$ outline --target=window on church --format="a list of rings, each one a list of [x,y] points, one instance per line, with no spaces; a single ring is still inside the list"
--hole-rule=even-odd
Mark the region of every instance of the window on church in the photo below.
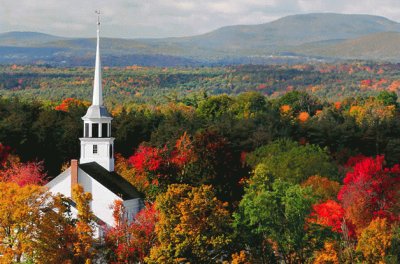
[[[97,154],[98,152],[97,145],[93,145],[93,154]]]
[[[98,138],[99,136],[99,124],[95,123],[93,123],[92,126],[92,137],[94,138]]]
[[[102,123],[102,137],[104,138],[108,137],[108,124],[106,123]]]
[[[89,137],[89,124],[87,123],[85,123],[84,133],[84,137],[87,138]]]
[[[113,156],[113,145],[110,145],[109,151],[110,149],[109,157],[112,158]]]

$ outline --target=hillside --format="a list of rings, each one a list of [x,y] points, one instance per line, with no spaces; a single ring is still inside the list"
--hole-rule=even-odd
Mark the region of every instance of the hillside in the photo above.
[[[344,59],[382,58],[393,61],[400,57],[396,54],[380,47],[385,46],[396,46],[397,37],[389,37],[388,32],[400,32],[400,24],[382,17],[367,15],[355,15],[323,13],[288,16],[269,23],[254,25],[239,25],[224,27],[208,33],[190,37],[155,39],[127,39],[103,38],[101,43],[104,60],[117,61],[116,65],[128,65],[133,64],[154,65],[153,61],[156,57],[158,66],[169,66],[169,59],[175,62],[171,65],[231,64],[242,63],[262,63],[275,62],[278,56],[282,62],[291,61],[285,55],[294,55],[297,60],[307,60],[311,57],[321,57]],[[0,34],[0,63],[46,63],[56,65],[62,64],[67,66],[92,65],[95,43],[93,38],[64,38],[40,33],[28,32],[10,32]],[[384,40],[379,37],[379,33],[385,33],[385,43],[379,43]],[[134,59],[139,55],[143,57],[138,63]],[[274,55],[275,61],[271,60],[270,55]],[[375,41],[362,42],[370,39]]]
[[[398,62],[400,59],[400,52],[399,48],[400,42],[400,33],[396,32],[381,32],[357,38],[326,46],[322,48],[321,47],[301,50],[303,53],[337,58],[352,59],[358,59],[380,61],[389,61]]]

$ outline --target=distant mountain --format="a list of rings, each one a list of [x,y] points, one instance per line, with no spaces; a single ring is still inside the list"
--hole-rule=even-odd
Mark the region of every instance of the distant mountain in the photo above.
[[[0,46],[4,46],[25,47],[29,47],[43,44],[47,43],[51,41],[66,39],[66,38],[51,35],[42,33],[34,32],[23,32],[18,31],[14,32],[0,33]]]
[[[382,17],[367,15],[354,15],[323,13],[318,13],[314,14],[309,14],[288,16],[272,22],[258,25],[238,26],[233,26],[225,27],[209,33],[191,38],[196,42],[204,45],[208,44],[210,48],[226,49],[226,47],[245,49],[247,50],[251,48],[262,49],[273,47],[279,49],[283,47],[292,46],[321,41],[354,38],[378,32],[396,31],[400,31],[400,24]],[[243,44],[251,44],[251,46],[246,48]]]
[[[304,54],[315,55],[334,58],[349,59],[356,59],[380,61],[400,62],[400,32],[381,32],[343,41],[342,42],[322,47],[314,47],[310,49],[304,48],[303,50],[299,49],[299,52]]]
[[[324,13],[298,15],[288,16],[269,23],[254,25],[240,25],[224,27],[208,33],[190,37],[155,39],[125,39],[103,38],[101,42],[103,58],[113,64],[122,65],[139,64],[134,60],[140,58],[140,63],[144,65],[153,65],[155,60],[159,66],[177,65],[225,64],[230,63],[266,63],[287,62],[291,60],[309,60],[314,58],[355,59],[374,59],[400,61],[400,57],[396,51],[400,29],[400,24],[380,16]],[[9,32],[0,35],[0,63],[24,62],[41,63],[72,65],[90,65],[94,64],[95,38],[64,38],[40,33],[28,32]]]

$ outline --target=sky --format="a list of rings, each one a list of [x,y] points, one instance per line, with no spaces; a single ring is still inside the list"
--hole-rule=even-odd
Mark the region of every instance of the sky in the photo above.
[[[269,22],[288,15],[321,12],[328,12],[352,14],[367,14],[383,16],[400,23],[400,0],[0,0],[0,32],[17,31],[34,31],[68,37],[95,37],[96,19],[94,10],[99,9],[101,13],[101,25],[102,36],[124,38],[154,38],[187,36],[205,33],[227,25],[248,24],[259,24]]]

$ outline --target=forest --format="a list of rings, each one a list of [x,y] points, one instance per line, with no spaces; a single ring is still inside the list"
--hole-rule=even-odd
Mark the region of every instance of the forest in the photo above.
[[[371,95],[376,96],[381,90],[388,90],[398,93],[400,88],[400,64],[383,64],[363,62],[347,62],[349,63],[326,64],[327,63],[280,65],[243,65],[219,67],[146,67],[134,65],[123,67],[103,67],[103,84],[107,108],[112,109],[119,106],[128,107],[132,104],[147,104],[156,105],[179,101],[188,104],[189,100],[197,101],[202,94],[215,95],[225,94],[230,95],[237,95],[244,92],[256,91],[272,99],[279,97],[290,91],[303,91],[314,95],[323,100],[333,102],[360,95]],[[93,76],[93,67],[62,68],[45,66],[14,65],[0,65],[0,95],[7,98],[17,96],[24,100],[30,100],[35,99],[49,103],[58,102],[70,97],[82,100],[90,101]]]
[[[397,80],[399,65],[355,63],[336,65],[234,66],[218,68],[145,68],[105,69],[106,103],[113,117],[112,134],[115,139],[116,171],[146,196],[146,205],[132,223],[125,220],[123,204],[115,202],[113,206],[115,225],[108,229],[103,240],[93,240],[93,215],[90,210],[91,195],[78,186],[74,188],[73,198],[79,213],[76,220],[67,213],[71,210],[65,197],[51,195],[42,185],[69,166],[70,159],[79,157],[79,139],[83,132],[82,117],[90,104],[91,71],[87,69],[68,69],[13,65],[0,67],[0,259],[6,263],[93,263],[100,258],[108,263],[400,263],[400,111],[397,94],[400,84]]]

